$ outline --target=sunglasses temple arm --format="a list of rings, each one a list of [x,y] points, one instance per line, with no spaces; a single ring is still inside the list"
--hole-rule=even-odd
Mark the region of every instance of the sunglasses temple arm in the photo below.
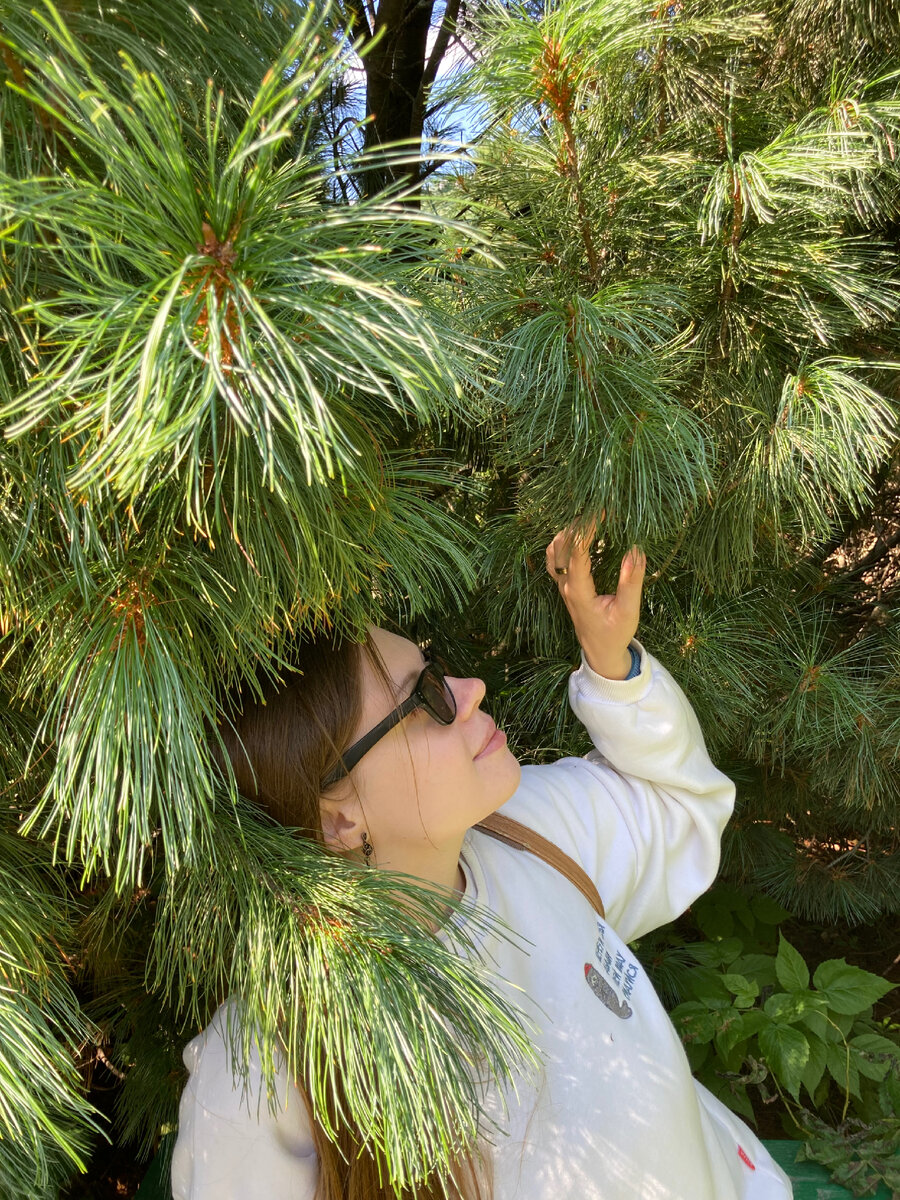
[[[323,781],[323,786],[329,786],[349,774],[350,771],[373,746],[408,714],[422,705],[416,692],[396,709],[346,751],[339,762]]]

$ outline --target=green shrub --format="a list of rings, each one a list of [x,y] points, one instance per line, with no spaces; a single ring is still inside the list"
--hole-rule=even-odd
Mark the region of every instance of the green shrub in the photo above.
[[[836,1179],[861,1195],[880,1180],[897,1189],[900,1178],[900,1025],[874,1015],[874,1005],[897,985],[838,957],[821,962],[812,972],[804,958],[778,928],[790,915],[767,897],[722,884],[699,900],[690,914],[705,940],[688,941],[672,927],[640,942],[638,949],[656,984],[673,1005],[671,1014],[697,1079],[732,1109],[756,1125],[760,1105],[777,1104],[786,1134],[806,1140],[805,1154],[832,1169]]]

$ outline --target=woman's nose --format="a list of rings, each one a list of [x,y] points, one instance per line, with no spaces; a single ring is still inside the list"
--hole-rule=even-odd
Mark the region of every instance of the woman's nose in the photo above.
[[[462,678],[447,677],[447,681],[456,703],[457,717],[467,719],[472,713],[478,709],[486,694],[486,684],[478,677]]]

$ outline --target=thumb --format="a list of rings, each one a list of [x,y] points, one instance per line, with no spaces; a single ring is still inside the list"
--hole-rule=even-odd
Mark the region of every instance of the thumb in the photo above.
[[[637,546],[633,546],[629,552],[624,556],[621,564],[616,595],[618,601],[622,602],[626,607],[639,609],[642,590],[646,569],[646,555]]]

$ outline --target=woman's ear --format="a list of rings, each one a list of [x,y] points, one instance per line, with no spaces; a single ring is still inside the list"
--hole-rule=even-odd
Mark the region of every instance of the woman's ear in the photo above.
[[[320,815],[325,844],[331,849],[338,852],[345,852],[359,849],[366,826],[359,798],[351,791],[342,791],[337,795],[320,799]]]

